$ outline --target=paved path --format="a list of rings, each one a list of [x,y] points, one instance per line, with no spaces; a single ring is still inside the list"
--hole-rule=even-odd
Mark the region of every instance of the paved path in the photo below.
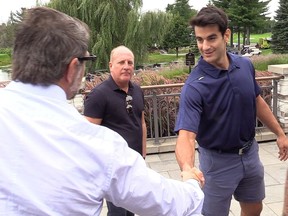
[[[282,216],[283,203],[284,195],[284,184],[286,175],[286,171],[288,166],[288,162],[283,162],[279,161],[278,156],[278,149],[275,142],[266,142],[258,144],[260,145],[259,152],[261,160],[265,168],[265,174],[266,196],[263,209],[261,216]],[[170,153],[166,153],[152,154],[147,156],[146,159],[147,166],[151,168],[166,177],[180,180],[180,173],[178,165],[176,161],[174,152]],[[238,204],[235,200],[232,200],[229,216],[240,216],[240,208]],[[107,216],[107,208],[105,203],[101,215],[102,216]],[[197,158],[196,156],[196,164],[198,164]]]

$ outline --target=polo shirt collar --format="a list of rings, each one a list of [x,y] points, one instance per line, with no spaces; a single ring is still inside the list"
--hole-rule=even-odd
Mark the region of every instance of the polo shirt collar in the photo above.
[[[228,71],[227,70],[219,69],[205,61],[201,55],[199,62],[198,63],[201,69],[200,70],[206,74],[214,78],[219,78],[223,73],[223,72],[229,72],[236,68],[240,68],[239,64],[234,60],[240,56],[237,56],[228,52],[227,53],[229,60],[229,67]]]
[[[108,79],[109,86],[110,86],[113,91],[121,90],[114,80],[111,75],[110,75]],[[129,83],[129,89],[132,89],[133,87],[132,83],[131,82],[130,80]]]

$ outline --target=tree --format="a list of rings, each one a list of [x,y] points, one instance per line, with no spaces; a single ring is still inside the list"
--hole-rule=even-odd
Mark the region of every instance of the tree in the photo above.
[[[170,48],[171,49],[175,49],[176,51],[176,55],[178,58],[179,48],[189,46],[191,41],[190,40],[190,36],[191,30],[189,27],[188,22],[184,22],[186,21],[178,15],[176,17],[176,14],[173,18],[173,20],[170,28],[164,38],[163,45],[166,49]]]
[[[15,32],[17,27],[19,24],[23,19],[24,14],[26,10],[26,8],[21,8],[21,10],[19,11],[14,12],[10,12],[10,15],[6,24],[2,24],[0,31],[1,32],[0,41],[0,47],[3,48],[9,48],[13,47],[14,40],[15,36]]]
[[[145,38],[144,41],[148,42],[147,43],[148,48],[158,47],[162,44],[163,44],[164,37],[167,31],[170,27],[172,19],[173,18],[171,14],[160,11],[155,12],[149,11],[144,14],[143,14],[141,18],[141,22],[146,33],[147,34],[143,34]],[[149,30],[150,28],[149,35],[147,31],[148,30]]]
[[[242,32],[243,38],[242,44],[250,44],[250,34],[251,30],[259,28],[264,25],[265,21],[269,20],[268,13],[268,5],[271,0],[262,1],[256,0],[230,0],[232,1],[224,0],[212,0],[212,3],[216,6],[223,9],[227,14],[229,18],[230,22],[230,27],[232,30],[232,34],[235,29],[238,33],[238,47],[240,50],[240,36]],[[231,45],[234,43],[231,41]]]
[[[53,0],[47,5],[71,16],[76,17],[85,22],[91,30],[90,48],[92,52],[97,54],[98,58],[96,62],[96,68],[104,68],[108,69],[108,64],[111,50],[118,45],[125,45],[133,51],[138,62],[142,61],[143,57],[142,53],[145,52],[146,44],[139,43],[141,40],[141,32],[145,32],[140,30],[141,26],[139,21],[140,19],[140,15],[139,10],[142,5],[142,0],[116,0],[118,1],[110,0],[84,0],[86,1],[78,0]]]
[[[191,35],[191,29],[189,25],[189,21],[191,17],[197,13],[197,11],[193,9],[192,10],[189,4],[188,5],[189,0],[176,0],[176,2],[171,5],[169,3],[165,11],[173,15],[172,21],[170,26],[164,38],[163,45],[166,49],[170,48],[171,49],[175,49],[176,51],[176,55],[178,58],[179,48],[189,46],[191,42],[190,33]]]
[[[286,0],[280,0],[279,3],[279,7],[277,11],[276,9],[276,14],[275,18],[276,22],[272,29],[272,37],[271,48],[273,53],[282,54],[288,53],[288,5],[288,1]]]
[[[170,24],[172,19],[172,15],[164,12],[149,12],[142,15],[140,9],[142,5],[142,0],[119,0],[115,1],[111,0],[76,0],[72,1],[68,0],[51,0],[50,2],[45,4],[45,6],[53,8],[63,12],[73,17],[76,17],[88,24],[91,31],[91,38],[88,50],[98,55],[98,59],[95,66],[100,69],[108,69],[110,53],[113,48],[119,45],[125,45],[133,51],[135,56],[135,65],[143,63],[143,62],[147,56],[148,48],[157,45],[163,44],[163,39]],[[21,21],[22,12],[13,14],[13,16],[8,24],[1,27],[0,45],[3,44],[12,47],[14,38],[11,34],[14,34],[15,29],[12,28],[12,24]],[[37,0],[36,4],[40,4]],[[10,39],[9,43],[6,42]]]
[[[190,46],[190,50],[195,56],[200,54],[200,51],[199,51],[196,39],[194,30],[192,30],[190,34],[190,42],[191,40]]]
[[[197,12],[193,9],[191,9],[191,6],[189,4],[189,0],[176,0],[174,4],[168,4],[166,8],[166,12],[168,12],[174,15],[178,15],[182,17],[184,20],[188,20]]]

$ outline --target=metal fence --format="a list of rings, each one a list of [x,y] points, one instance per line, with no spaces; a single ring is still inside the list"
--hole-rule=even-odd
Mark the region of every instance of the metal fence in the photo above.
[[[144,93],[145,101],[145,119],[147,127],[147,140],[151,141],[156,145],[161,143],[168,139],[175,138],[174,128],[179,107],[180,93],[184,83],[178,83],[176,84],[146,86],[141,87]],[[268,76],[266,77],[256,77],[257,82],[260,84],[262,91],[262,96],[270,107],[272,111],[277,119],[278,97],[278,84],[279,80],[285,78],[282,76]],[[84,92],[81,94],[77,95],[74,100],[68,101],[71,103],[82,113],[83,109],[83,100],[85,96],[88,92]],[[256,120],[256,126],[255,130],[259,131],[267,128],[260,121]],[[8,81],[6,82],[0,82],[0,88],[4,87],[10,82]]]

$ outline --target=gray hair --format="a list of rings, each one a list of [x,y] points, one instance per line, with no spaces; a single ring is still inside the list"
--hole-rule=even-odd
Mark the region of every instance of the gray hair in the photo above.
[[[25,17],[16,32],[13,53],[12,76],[12,80],[19,81],[36,85],[42,85],[47,86],[58,81],[63,77],[68,65],[74,57],[83,57],[88,50],[89,34],[89,29],[87,25],[81,21],[56,10],[45,7],[37,7],[27,10]]]

